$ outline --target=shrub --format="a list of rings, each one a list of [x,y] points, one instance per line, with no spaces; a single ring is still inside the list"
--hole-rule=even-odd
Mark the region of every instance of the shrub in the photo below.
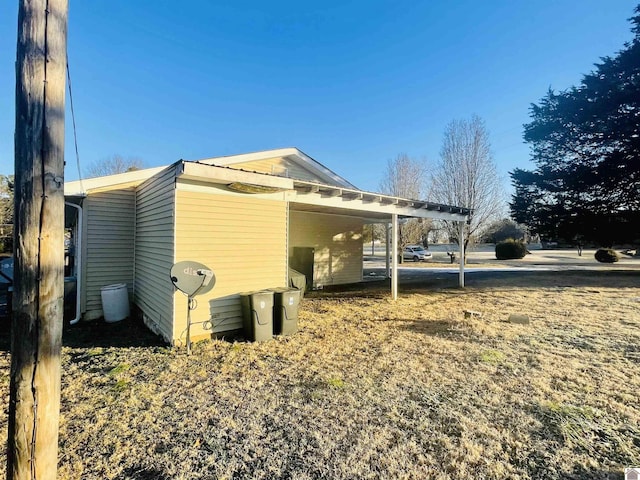
[[[598,262],[605,263],[614,263],[619,261],[619,256],[616,251],[610,248],[602,248],[597,250],[595,254],[595,258]]]
[[[526,245],[521,241],[516,241],[512,239],[508,239],[508,240],[498,243],[495,248],[496,256],[497,260],[519,259],[523,258],[527,252]]]

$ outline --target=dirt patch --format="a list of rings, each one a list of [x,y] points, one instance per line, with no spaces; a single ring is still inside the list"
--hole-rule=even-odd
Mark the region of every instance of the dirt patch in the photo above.
[[[64,346],[59,478],[81,479],[315,478],[489,478],[496,479],[621,478],[623,468],[640,461],[640,411],[638,399],[640,380],[640,290],[637,273],[562,273],[525,277],[472,277],[466,290],[416,283],[402,286],[403,295],[397,302],[389,301],[387,285],[372,283],[364,287],[316,292],[303,300],[298,334],[258,345],[220,340],[196,344],[193,355],[162,346],[133,323],[68,330]],[[0,353],[0,395],[8,399],[9,355]],[[516,325],[505,322],[511,313],[527,313],[531,325]],[[464,309],[482,312],[482,316],[465,318]],[[6,439],[6,415],[0,425]]]

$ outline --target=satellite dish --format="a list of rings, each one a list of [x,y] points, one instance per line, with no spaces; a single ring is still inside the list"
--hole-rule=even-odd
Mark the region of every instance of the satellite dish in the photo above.
[[[213,271],[203,264],[192,261],[182,261],[173,265],[170,272],[171,280],[175,287],[190,297],[207,293],[214,287],[216,280]]]

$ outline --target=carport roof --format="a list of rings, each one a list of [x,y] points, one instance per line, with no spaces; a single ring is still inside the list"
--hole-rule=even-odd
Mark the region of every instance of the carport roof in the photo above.
[[[371,221],[388,220],[395,214],[402,218],[429,218],[456,221],[466,221],[471,213],[468,208],[446,205],[420,200],[410,199],[359,190],[354,188],[348,188],[236,169],[224,166],[217,166],[194,162],[183,162],[176,163],[176,177],[225,185],[234,190],[241,190],[248,194],[255,193],[284,192],[286,200],[290,202],[293,210],[358,216]]]
[[[389,219],[392,214],[396,214],[401,218],[415,217],[459,221],[465,221],[470,214],[470,209],[435,203],[422,200],[416,200],[353,189],[342,188],[305,181],[294,180],[295,198],[290,200],[294,205],[293,209],[326,213],[335,213],[336,209],[353,212],[351,214],[361,216],[373,220],[382,220]]]
[[[248,194],[255,193],[281,192],[294,210],[355,216],[360,217],[369,222],[390,221],[393,214],[401,218],[428,218],[455,221],[466,221],[472,212],[467,208],[435,203],[423,200],[410,199],[360,190],[345,181],[335,181],[340,185],[332,185],[244,170],[224,165],[213,165],[211,161],[197,162],[181,160],[167,167],[157,167],[143,170],[65,183],[65,193],[68,199],[73,196],[83,196],[89,191],[121,185],[138,185],[169,169],[174,169],[176,178],[188,179],[222,185],[228,188],[233,185]],[[326,174],[328,179],[335,180],[330,175]]]

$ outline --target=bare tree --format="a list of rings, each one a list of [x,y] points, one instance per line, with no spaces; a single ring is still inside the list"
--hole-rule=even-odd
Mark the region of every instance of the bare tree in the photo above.
[[[14,175],[0,175],[0,252],[12,251],[13,247],[13,223],[14,201]]]
[[[427,167],[425,161],[418,161],[408,156],[407,154],[401,153],[394,160],[389,159],[383,179],[379,186],[381,193],[405,198],[418,199],[425,193],[425,189],[427,177]]]
[[[474,114],[470,119],[455,120],[449,123],[445,129],[440,161],[432,177],[432,199],[440,203],[470,208],[472,214],[463,239],[465,248],[479,237],[488,225],[500,217],[504,210],[506,203],[505,193],[492,156],[489,135],[483,120]],[[457,226],[455,222],[443,222],[450,238],[458,243],[460,242]]]
[[[116,174],[143,169],[144,167],[144,163],[141,159],[132,157],[126,158],[118,154],[93,163],[86,169],[86,175],[89,177],[96,177]]]
[[[418,161],[403,153],[392,160],[387,160],[387,167],[382,181],[379,186],[381,193],[399,197],[418,200],[426,198],[427,194],[428,170],[426,160]],[[410,219],[400,224],[399,239],[401,250],[407,245],[414,243],[422,243],[426,239],[432,223],[426,219]]]
[[[14,189],[14,175],[0,175],[0,225],[9,224],[13,223],[14,195],[13,191]]]

